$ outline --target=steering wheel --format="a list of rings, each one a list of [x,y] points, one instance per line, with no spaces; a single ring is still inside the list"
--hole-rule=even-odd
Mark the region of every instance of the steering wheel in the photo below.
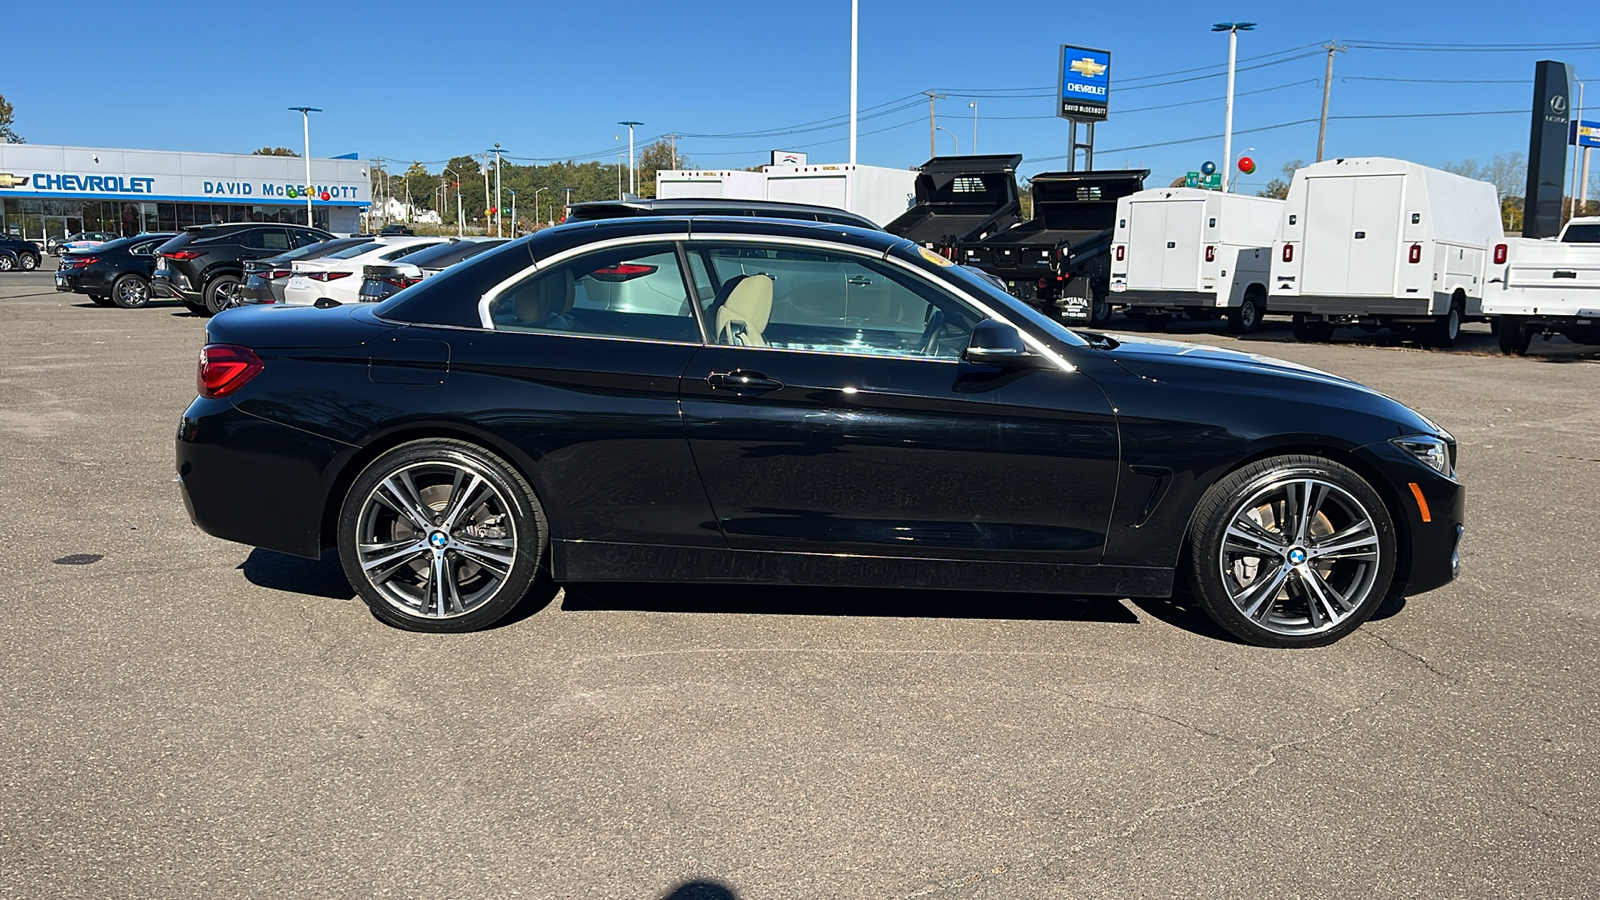
[[[945,321],[945,316],[941,309],[933,308],[921,337],[921,351],[923,356],[932,358],[938,355],[941,334]]]

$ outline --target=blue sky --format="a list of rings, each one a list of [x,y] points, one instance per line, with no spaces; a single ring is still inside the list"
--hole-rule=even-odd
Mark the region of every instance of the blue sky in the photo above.
[[[848,114],[849,2],[564,3],[193,3],[170,0],[155,7],[78,1],[46,31],[26,26],[5,37],[0,92],[16,106],[16,129],[32,143],[243,152],[265,145],[301,146],[300,117],[284,107],[306,103],[327,110],[313,119],[312,152],[434,162],[502,143],[516,158],[615,158],[620,118],[643,121],[638,137],[782,131]],[[1242,186],[1259,187],[1287,160],[1314,157],[1317,124],[1249,132],[1319,115],[1325,40],[1513,45],[1600,41],[1600,3],[1450,2],[1229,3],[885,2],[862,0],[860,162],[905,168],[929,156],[926,90],[943,91],[938,120],[971,152],[975,100],[979,151],[1023,153],[1025,174],[1060,167],[1068,127],[1050,114],[1059,44],[1099,47],[1113,52],[1112,118],[1099,127],[1097,168],[1148,167],[1163,182],[1222,156],[1222,139],[1177,143],[1222,132],[1224,80],[1228,38],[1208,30],[1213,21],[1254,20],[1259,27],[1240,41],[1235,150],[1252,152],[1261,169]],[[1329,125],[1328,156],[1389,155],[1431,164],[1526,149],[1533,61],[1555,57],[1595,80],[1590,101],[1600,108],[1600,49],[1439,52],[1354,49],[1336,58],[1331,115],[1392,116],[1384,119],[1336,119]],[[685,137],[679,147],[702,169],[763,163],[770,149],[806,149],[814,163],[845,160],[847,129],[838,126],[756,138]],[[1421,118],[1418,113],[1508,111],[1508,115]],[[953,151],[951,135],[938,133],[940,153]]]

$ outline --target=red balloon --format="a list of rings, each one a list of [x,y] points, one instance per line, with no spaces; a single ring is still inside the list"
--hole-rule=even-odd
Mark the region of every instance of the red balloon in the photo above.
[[[324,201],[329,201],[331,198],[330,192],[324,191],[320,195],[320,199]]]
[[[1256,168],[1256,164],[1252,158],[1248,156],[1243,156],[1238,159],[1237,164],[1240,171],[1245,174],[1250,174],[1254,172]]]

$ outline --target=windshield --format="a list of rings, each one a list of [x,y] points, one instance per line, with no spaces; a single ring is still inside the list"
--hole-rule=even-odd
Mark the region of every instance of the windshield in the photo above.
[[[1053,337],[1071,346],[1087,346],[1087,341],[1069,329],[1061,321],[1042,313],[997,287],[994,283],[963,266],[947,265],[940,267],[939,272],[947,278],[957,282],[986,302],[1001,308],[1007,315],[1022,319],[1040,328]]]

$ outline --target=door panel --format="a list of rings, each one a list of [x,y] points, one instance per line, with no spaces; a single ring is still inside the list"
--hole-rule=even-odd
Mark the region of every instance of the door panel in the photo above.
[[[1356,179],[1347,177],[1308,178],[1304,244],[1300,249],[1303,256],[1300,291],[1304,295],[1342,295],[1348,293],[1350,257],[1353,232],[1353,209]]]
[[[1167,209],[1167,203],[1130,203],[1130,230],[1128,272],[1128,286],[1130,290],[1159,290],[1162,285]]]
[[[1400,209],[1404,175],[1353,178],[1356,183],[1354,195],[1354,232],[1350,241],[1349,282],[1351,294],[1387,297],[1394,295],[1400,244]],[[1356,233],[1365,237],[1355,238]]]
[[[1168,290],[1194,291],[1199,289],[1199,269],[1202,256],[1201,239],[1205,203],[1202,199],[1169,204],[1165,226],[1165,241],[1162,245],[1164,253],[1162,287]],[[1166,247],[1166,243],[1171,243],[1173,247]]]

